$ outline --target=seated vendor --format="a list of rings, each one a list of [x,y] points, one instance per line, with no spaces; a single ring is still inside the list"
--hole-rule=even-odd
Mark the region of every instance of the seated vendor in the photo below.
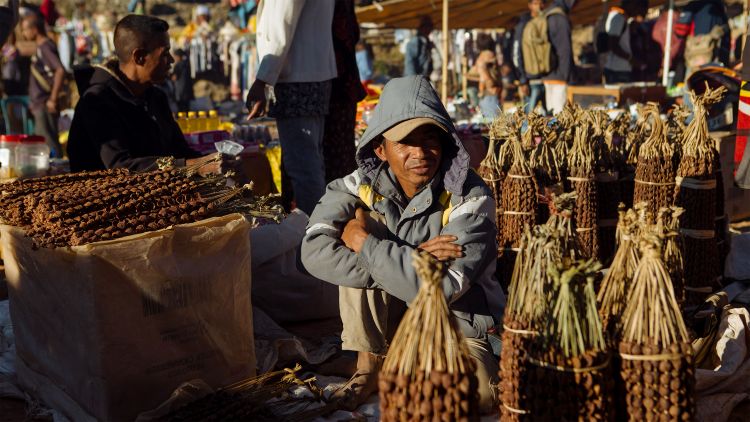
[[[160,157],[173,156],[178,166],[197,164],[211,160],[215,156],[201,157],[200,153],[189,148],[180,129],[172,115],[166,95],[154,86],[168,77],[173,59],[170,53],[169,25],[164,21],[154,17],[130,14],[117,23],[114,33],[115,58],[103,64],[76,70],[75,75],[81,97],[77,105],[69,135],[67,150],[72,171],[95,170],[124,167],[133,170],[156,170],[156,162]],[[198,169],[201,174],[218,172],[225,163],[212,163]]]
[[[487,186],[469,167],[469,158],[442,103],[428,80],[420,75],[391,80],[385,87],[368,128],[360,142],[356,156],[358,171],[331,183],[312,214],[301,248],[302,263],[312,275],[339,286],[343,349],[358,351],[357,372],[339,394],[345,408],[354,408],[377,390],[377,376],[390,340],[407,305],[416,297],[420,283],[412,263],[412,252],[419,248],[450,264],[442,289],[477,364],[481,410],[488,413],[496,409],[497,358],[493,354],[487,339],[488,331],[501,321],[505,298],[495,277],[496,251],[495,203]]]

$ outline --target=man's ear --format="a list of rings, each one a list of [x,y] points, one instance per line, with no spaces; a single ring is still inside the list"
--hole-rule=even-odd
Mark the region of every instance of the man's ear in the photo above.
[[[145,49],[140,48],[136,48],[132,53],[132,57],[135,64],[141,66],[145,64],[146,60],[146,58],[148,54]]]
[[[373,149],[377,157],[382,161],[387,161],[385,154],[385,143],[386,143],[385,139],[381,138],[379,139],[374,141],[374,145]]]

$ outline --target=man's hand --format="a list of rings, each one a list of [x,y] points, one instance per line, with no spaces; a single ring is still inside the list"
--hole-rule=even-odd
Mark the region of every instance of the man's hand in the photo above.
[[[527,84],[523,84],[519,85],[519,92],[522,97],[528,97],[530,94],[530,86]]]
[[[440,261],[446,261],[457,258],[463,257],[462,247],[454,243],[457,239],[457,236],[447,235],[440,235],[425,242],[418,246],[418,248],[431,254]]]
[[[55,100],[51,98],[46,101],[46,107],[48,112],[52,114],[58,113],[57,112],[57,107],[56,100]]]
[[[342,232],[341,239],[344,242],[345,246],[352,250],[356,253],[360,252],[366,239],[369,234],[366,227],[366,217],[363,209],[357,208],[355,212],[355,218],[349,221]]]
[[[266,101],[265,90],[266,84],[263,80],[256,79],[249,90],[246,100],[246,106],[249,111],[248,120],[249,120],[255,117],[260,117],[264,114]]]

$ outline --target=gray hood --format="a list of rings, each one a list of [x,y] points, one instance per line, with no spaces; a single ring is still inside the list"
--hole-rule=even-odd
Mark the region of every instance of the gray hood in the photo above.
[[[454,148],[444,148],[441,172],[445,189],[455,195],[463,195],[464,186],[469,168],[470,157],[458,137],[454,126],[438,95],[424,76],[418,75],[392,79],[386,84],[367,128],[360,141],[356,155],[356,160],[361,178],[364,183],[372,184],[380,167],[383,163],[374,153],[372,142],[386,131],[400,122],[414,118],[423,117],[431,118],[440,123],[449,130]]]

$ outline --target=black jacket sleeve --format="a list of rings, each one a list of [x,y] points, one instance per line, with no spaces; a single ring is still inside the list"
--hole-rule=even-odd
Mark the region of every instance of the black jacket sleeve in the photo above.
[[[548,32],[550,41],[557,59],[557,67],[543,79],[548,80],[557,80],[565,82],[569,82],[573,65],[571,34],[571,29],[569,20],[567,16],[562,14],[553,14],[548,17]]]
[[[87,102],[80,112],[84,112],[86,117],[83,121],[87,139],[91,140],[92,147],[99,149],[99,154],[103,164],[107,168],[125,168],[135,171],[155,170],[158,156],[148,156],[136,157],[132,155],[130,146],[129,146],[123,119],[112,118],[119,115],[118,110],[112,105],[96,96],[88,96],[80,100]],[[186,144],[183,139],[182,144]],[[198,154],[191,150],[193,154]]]

